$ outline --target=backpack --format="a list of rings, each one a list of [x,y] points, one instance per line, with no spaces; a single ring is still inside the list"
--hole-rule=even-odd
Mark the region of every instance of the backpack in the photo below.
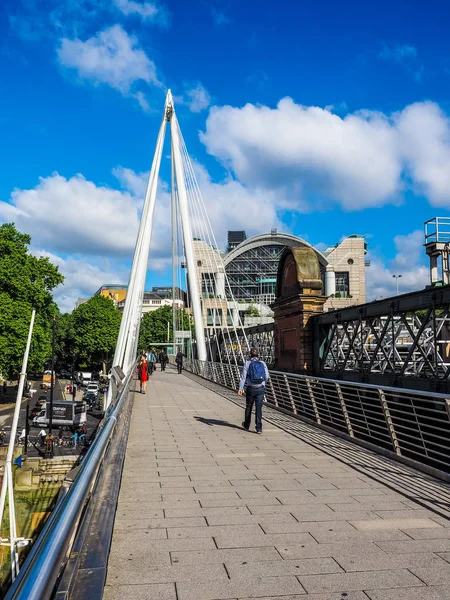
[[[250,385],[259,385],[266,381],[266,375],[264,365],[262,361],[258,360],[251,360],[248,371],[248,381]]]

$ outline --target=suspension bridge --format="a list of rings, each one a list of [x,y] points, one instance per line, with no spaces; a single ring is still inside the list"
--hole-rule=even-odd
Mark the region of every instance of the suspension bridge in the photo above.
[[[40,534],[26,550],[15,525],[11,455],[6,462],[1,510],[9,497],[10,537],[2,542],[10,547],[11,585],[5,596],[8,600],[65,599],[101,599],[221,600],[244,598],[310,598],[314,600],[432,600],[450,598],[450,397],[448,393],[448,287],[444,287],[324,314],[320,265],[311,249],[288,248],[281,256],[278,272],[274,324],[244,329],[220,254],[210,250],[218,247],[169,91],[165,105],[143,207],[104,414],[97,436],[80,464],[66,477],[56,504]],[[190,349],[181,375],[173,368],[153,374],[145,394],[136,393],[135,371],[142,307],[165,134],[170,125],[173,288],[187,284],[194,334],[182,330],[182,314],[174,305],[173,336],[177,347]],[[271,368],[266,388],[263,435],[255,435],[241,427],[244,403],[237,393],[242,365],[254,345]]]

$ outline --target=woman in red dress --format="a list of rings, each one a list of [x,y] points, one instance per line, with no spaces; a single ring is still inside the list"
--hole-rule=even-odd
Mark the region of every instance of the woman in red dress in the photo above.
[[[148,375],[147,374],[147,362],[144,354],[141,358],[138,368],[138,376],[140,383],[140,393],[144,393],[145,395]]]

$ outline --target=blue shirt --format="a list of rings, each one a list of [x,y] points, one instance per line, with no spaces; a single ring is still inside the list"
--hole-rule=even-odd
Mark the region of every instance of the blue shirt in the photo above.
[[[255,357],[250,360],[246,361],[243,368],[242,374],[239,385],[239,389],[242,390],[244,387],[245,383],[254,387],[258,387],[265,386],[266,381],[269,379],[269,374],[267,366],[265,362],[261,360],[260,362],[263,364],[265,372],[266,379],[267,380],[259,384],[251,384],[247,381],[248,375],[248,371],[250,364],[251,360],[260,360]]]
[[[152,352],[151,351],[148,355],[148,361],[152,363],[156,363],[157,362],[155,354]]]

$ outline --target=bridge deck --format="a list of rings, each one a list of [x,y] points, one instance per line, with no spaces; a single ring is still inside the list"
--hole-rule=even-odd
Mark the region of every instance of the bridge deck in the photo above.
[[[422,495],[414,487],[419,481],[424,491],[432,488],[440,495],[437,504],[449,506],[449,488],[399,465],[350,444],[301,424],[295,436],[266,421],[262,436],[241,429],[242,408],[189,377],[170,371],[153,375],[145,395],[135,394],[132,420],[104,596],[105,600],[211,600],[253,598],[310,598],[314,600],[425,600],[450,599],[450,520],[410,499]],[[394,489],[403,478],[413,486],[406,495]],[[343,447],[357,468],[336,457]],[[290,421],[294,427],[299,422],[282,415],[281,427]],[[391,473],[393,482],[384,478]]]

